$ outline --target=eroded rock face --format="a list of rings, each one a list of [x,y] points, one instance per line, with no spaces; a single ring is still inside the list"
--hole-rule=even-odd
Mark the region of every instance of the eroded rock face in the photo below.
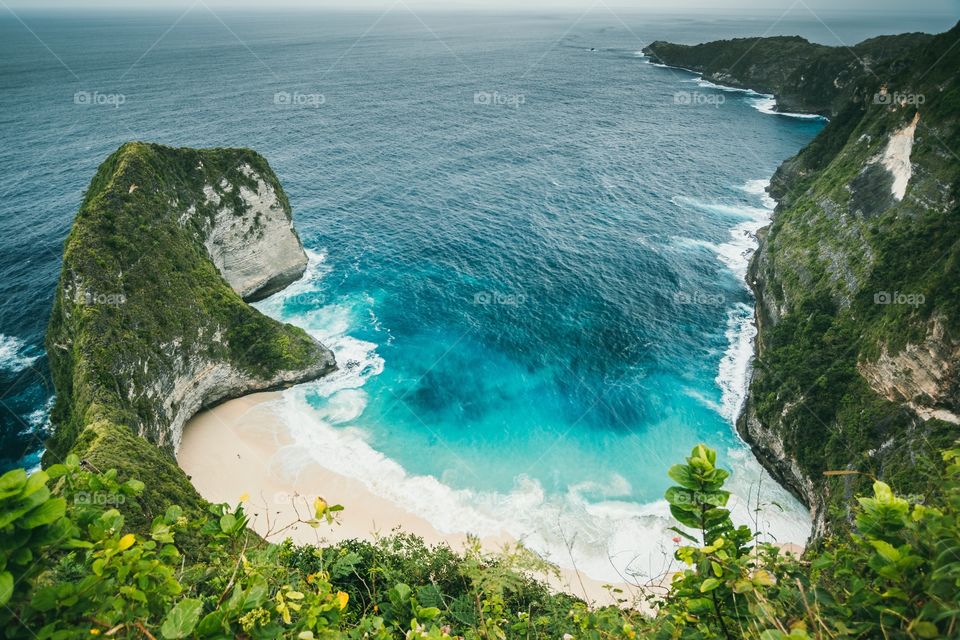
[[[817,537],[835,526],[848,526],[855,494],[869,492],[872,477],[887,480],[901,493],[936,493],[927,475],[914,472],[919,464],[939,461],[939,453],[955,441],[960,411],[960,329],[956,303],[957,261],[959,163],[943,142],[958,131],[957,85],[960,50],[953,47],[960,30],[960,25],[938,36],[911,34],[873,38],[845,51],[792,38],[737,39],[692,46],[655,42],[644,51],[664,63],[701,72],[705,79],[776,94],[778,104],[828,115],[831,120],[808,146],[782,164],[771,180],[770,194],[779,202],[770,227],[758,233],[760,244],[751,261],[747,279],[757,298],[757,352],[749,397],[737,428],[767,469],[812,509]]]
[[[946,334],[942,317],[936,317],[930,321],[927,335],[921,344],[910,344],[892,356],[886,349],[876,361],[858,363],[858,369],[874,390],[892,401],[905,403],[923,419],[937,418],[955,424],[960,424],[960,396],[956,387],[957,373],[956,369],[960,359],[960,345],[950,342]]]
[[[322,376],[336,368],[332,353],[327,353],[302,369],[290,371],[280,371],[269,377],[253,376],[226,361],[212,361],[201,358],[187,358],[180,361],[173,375],[160,378],[146,391],[163,409],[169,420],[163,432],[158,434],[162,444],[177,451],[181,442],[184,425],[201,409],[214,405],[222,401],[260,391],[283,388]],[[151,434],[144,431],[138,435],[149,438]]]
[[[206,202],[216,208],[215,218],[208,226],[204,244],[211,259],[232,288],[246,300],[255,301],[269,296],[301,277],[307,266],[307,258],[300,240],[293,226],[290,210],[271,185],[248,164],[239,166],[240,172],[256,184],[255,190],[243,185],[234,185],[224,180],[214,186],[205,184],[204,191]],[[240,205],[236,207],[230,206],[221,194],[238,190]]]
[[[908,125],[892,134],[884,151],[881,161],[883,165],[890,173],[893,179],[891,187],[891,193],[898,201],[902,201],[912,174],[911,156],[916,129],[920,118],[920,112],[917,112],[912,120]]]
[[[105,161],[92,182],[65,246],[63,268],[47,335],[47,346],[57,397],[54,413],[55,432],[48,445],[45,461],[61,459],[69,452],[112,460],[121,454],[109,448],[131,431],[170,454],[177,451],[185,422],[202,408],[255,391],[277,389],[320,377],[336,368],[332,353],[301,329],[270,319],[244,301],[267,296],[302,276],[308,260],[292,224],[290,206],[283,189],[264,158],[247,149],[178,149],[142,143],[127,143]]]

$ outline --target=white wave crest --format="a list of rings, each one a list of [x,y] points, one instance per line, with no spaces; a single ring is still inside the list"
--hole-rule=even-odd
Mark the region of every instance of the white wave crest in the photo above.
[[[15,336],[8,336],[4,334],[0,334],[0,369],[12,373],[17,373],[27,368],[41,356],[38,355],[29,355],[30,348],[22,339]]]
[[[750,219],[752,220],[770,215],[766,207],[754,207],[718,202],[709,202],[697,198],[686,196],[675,196],[670,199],[674,204],[680,207],[688,207],[701,210],[712,214],[732,218]]]
[[[287,427],[295,446],[283,448],[283,466],[292,474],[305,464],[315,464],[363,483],[370,491],[425,519],[442,534],[471,533],[484,537],[508,534],[561,566],[576,567],[594,579],[618,582],[634,577],[639,580],[660,575],[671,562],[675,535],[669,528],[675,524],[665,500],[644,504],[630,501],[631,484],[619,474],[600,472],[593,480],[573,485],[563,492],[547,492],[539,481],[523,474],[516,477],[513,486],[507,491],[479,491],[453,488],[434,476],[411,474],[397,462],[377,450],[364,429],[350,425],[368,406],[364,383],[383,372],[384,360],[376,353],[377,345],[350,336],[354,308],[348,300],[294,312],[296,317],[284,317],[285,300],[322,285],[324,255],[311,253],[309,273],[317,274],[258,304],[263,311],[285,321],[294,321],[334,350],[340,369],[324,379],[287,389],[272,407]],[[784,503],[785,511],[768,514],[767,530],[779,540],[804,543],[811,525],[804,509],[772,481],[768,481],[761,498]],[[750,455],[736,450],[730,454],[735,467],[731,486],[738,487],[730,505],[736,522],[750,525],[753,512],[748,502],[763,471]]]
[[[501,492],[454,489],[431,475],[411,475],[399,463],[383,455],[370,444],[366,433],[358,428],[332,426],[324,412],[309,405],[302,386],[286,391],[275,411],[284,420],[297,447],[287,463],[292,474],[300,464],[313,463],[363,483],[372,492],[421,517],[442,533],[472,533],[482,537],[508,534],[562,567],[575,565],[588,576],[597,580],[620,581],[632,577],[640,580],[656,576],[666,569],[675,545],[670,527],[675,525],[665,500],[644,504],[629,501],[630,484],[618,473],[569,487],[564,494],[547,493],[538,481],[521,474],[510,491]],[[767,514],[767,529],[780,540],[804,543],[810,529],[802,508],[788,495],[783,495],[776,484],[769,480],[762,497],[769,501],[776,500],[786,505],[786,512]],[[751,524],[752,510],[746,505],[757,486],[746,478],[757,478],[761,472],[750,455],[735,459],[740,492],[730,503],[737,523]]]

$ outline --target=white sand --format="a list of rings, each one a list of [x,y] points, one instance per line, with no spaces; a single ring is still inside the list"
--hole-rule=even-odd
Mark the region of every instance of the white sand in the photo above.
[[[427,521],[397,504],[372,493],[359,481],[334,473],[313,462],[295,469],[285,462],[305,458],[297,455],[284,423],[273,413],[270,402],[279,398],[279,393],[260,393],[233,400],[199,414],[187,424],[177,457],[179,463],[201,495],[211,502],[235,504],[245,495],[250,496],[246,506],[253,529],[274,543],[289,537],[301,544],[320,544],[355,538],[370,539],[388,534],[396,528],[420,536],[429,544],[447,543],[456,550],[462,549],[466,534],[441,534]],[[590,578],[574,570],[561,568],[561,578],[547,580],[555,587],[598,605],[612,604],[618,597],[637,602],[643,593],[637,585],[615,584],[623,593],[613,594],[605,583]],[[298,520],[298,513],[305,519],[311,517],[313,499],[318,496],[333,504],[344,505],[337,525],[315,529],[303,524],[288,526]],[[502,535],[481,540],[485,548],[493,552],[514,541],[510,537]]]

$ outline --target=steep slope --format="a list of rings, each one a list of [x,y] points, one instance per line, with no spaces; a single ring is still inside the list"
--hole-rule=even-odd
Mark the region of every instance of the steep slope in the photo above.
[[[922,44],[929,42],[932,36],[919,32],[869,39],[851,48],[833,47],[812,43],[799,36],[783,36],[763,38],[743,38],[711,42],[692,46],[656,41],[642,49],[653,61],[702,73],[705,79],[715,83],[777,95],[779,111],[813,113],[833,117],[844,105],[847,94],[854,90],[864,74],[869,74],[872,68],[890,69],[895,61]]]
[[[253,391],[277,388],[324,375],[335,367],[332,354],[300,329],[269,319],[243,301],[269,294],[301,276],[306,266],[306,256],[291,221],[290,205],[275,175],[260,155],[243,149],[177,149],[141,143],[127,143],[104,162],[93,179],[65,245],[63,265],[46,339],[57,396],[52,418],[56,428],[43,460],[47,465],[74,451],[96,466],[113,467],[147,482],[147,500],[160,509],[165,500],[197,496],[173,459],[185,422],[203,407]]]
[[[738,428],[767,467],[814,509],[818,535],[846,519],[850,496],[871,476],[886,478],[902,491],[922,494],[935,489],[937,480],[927,472],[932,455],[960,434],[960,156],[960,50],[960,25],[939,36],[908,35],[874,38],[849,50],[810,45],[806,55],[797,55],[798,39],[782,50],[783,38],[712,43],[695,47],[651,45],[650,49],[662,63],[704,70],[716,81],[773,92],[782,108],[830,113],[831,121],[811,144],[778,168],[770,190],[779,203],[771,226],[764,231],[748,277],[757,296],[758,348],[750,397]],[[811,96],[794,98],[795,89],[785,86],[800,75]]]

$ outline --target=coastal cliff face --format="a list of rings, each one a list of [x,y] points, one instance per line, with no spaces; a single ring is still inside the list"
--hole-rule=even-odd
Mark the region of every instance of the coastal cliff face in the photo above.
[[[960,162],[956,153],[960,148],[960,51],[952,47],[960,36],[960,26],[938,36],[911,34],[870,39],[848,50],[811,44],[798,38],[747,39],[688,46],[654,43],[645,51],[661,63],[702,71],[708,80],[774,94],[782,111],[806,111],[830,115],[831,121],[812,143],[778,169],[769,191],[779,201],[771,226],[760,234],[760,244],[747,278],[757,297],[757,352],[750,394],[737,427],[770,472],[812,507],[817,537],[846,521],[851,495],[864,489],[871,476],[883,478],[903,492],[923,495],[937,488],[927,463],[960,434]]]
[[[204,245],[210,258],[233,289],[246,300],[253,301],[268,297],[301,277],[307,265],[307,257],[293,226],[289,204],[275,179],[268,181],[247,163],[243,163],[237,168],[251,184],[236,184],[223,177],[216,185],[203,184],[204,203],[215,209],[214,219],[205,218],[203,226]],[[235,188],[239,201],[229,201]]]
[[[243,149],[177,149],[141,143],[127,143],[104,162],[93,179],[65,245],[63,267],[46,339],[57,396],[52,418],[56,428],[43,459],[48,464],[74,451],[97,467],[99,462],[146,481],[161,505],[163,492],[196,496],[173,459],[185,422],[201,408],[254,391],[279,388],[322,376],[336,367],[331,352],[298,328],[273,321],[248,305],[243,299],[259,299],[300,278],[308,262],[291,220],[290,205],[277,179],[261,155]]]
[[[842,97],[855,89],[865,73],[874,67],[890,68],[912,49],[930,41],[932,36],[920,32],[869,39],[849,49],[833,47],[812,43],[799,36],[783,36],[760,38],[741,38],[687,46],[657,40],[642,50],[654,62],[685,68],[703,74],[704,79],[719,84],[776,95],[779,111],[810,113],[832,116],[844,106]]]

